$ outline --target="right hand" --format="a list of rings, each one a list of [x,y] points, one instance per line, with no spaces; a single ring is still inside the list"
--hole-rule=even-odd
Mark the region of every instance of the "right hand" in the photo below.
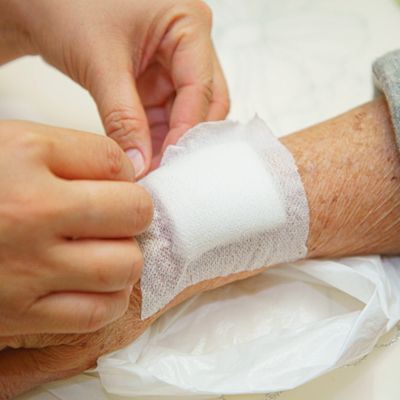
[[[142,256],[134,236],[144,231],[151,222],[153,209],[151,198],[142,187],[133,183],[135,174],[131,162],[115,142],[108,138],[92,134],[19,121],[0,121],[0,336],[35,333],[78,333],[94,331],[119,318],[127,309],[132,285],[139,280],[142,266]]]
[[[44,0],[28,1],[0,0],[3,5],[0,15],[0,26],[5,27],[0,38],[8,50],[8,59],[26,54],[38,54],[89,91],[96,103],[106,131],[127,153],[136,167],[137,176],[143,177],[151,167],[158,166],[162,154],[167,146],[175,143],[187,130],[200,122],[224,119],[229,109],[228,90],[219,61],[213,46],[211,35],[212,16],[210,8],[201,0],[70,0],[66,1]]]

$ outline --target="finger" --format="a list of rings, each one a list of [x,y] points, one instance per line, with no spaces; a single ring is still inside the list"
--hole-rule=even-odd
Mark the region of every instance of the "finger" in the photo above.
[[[68,292],[54,293],[42,298],[33,304],[29,311],[29,316],[24,319],[20,332],[30,334],[45,332],[50,333],[82,333],[95,331],[114,321],[123,315],[126,311],[128,307],[131,288],[127,288],[120,291],[108,293],[92,293]]]
[[[145,109],[150,129],[152,141],[152,150],[153,158],[159,154],[169,129],[169,113],[166,109],[166,105],[174,95],[175,89],[168,73],[166,69],[156,62],[150,65],[138,79],[137,83],[138,91]]]
[[[144,109],[136,89],[134,72],[131,61],[131,49],[127,48],[109,50],[109,54],[94,67],[95,72],[91,74],[92,80],[89,89],[96,103],[100,113],[107,135],[117,142],[130,158],[135,168],[136,178],[143,176],[149,167],[151,159],[151,141],[149,128]]]
[[[216,121],[225,119],[229,112],[230,105],[229,94],[227,85],[220,63],[214,49],[213,66],[214,75],[213,84],[213,96],[210,104],[209,111],[207,117],[207,121]]]
[[[173,93],[165,102],[162,107],[156,107],[156,106],[147,108],[146,111],[150,125],[152,139],[153,153],[153,157],[150,170],[154,169],[155,161],[160,159],[162,147],[165,139],[169,131],[169,121],[172,107],[175,97]]]
[[[192,30],[190,34],[182,36],[175,47],[173,53],[169,55],[171,60],[167,64],[171,72],[172,80],[174,84],[176,92],[176,96],[172,108],[170,118],[170,130],[164,142],[163,149],[170,144],[174,144],[189,128],[206,119],[208,113],[211,100],[213,96],[212,90],[213,77],[212,46],[208,31],[202,31]],[[168,56],[165,55],[164,59],[168,60]]]
[[[161,162],[162,156],[161,154],[156,155],[158,156],[153,157],[151,165],[151,169],[150,170],[152,171],[156,169],[160,166]]]
[[[145,231],[151,222],[153,213],[153,206],[151,196],[141,185],[124,182],[109,182],[85,181],[76,181],[62,182],[61,194],[66,193],[64,200],[65,209],[70,211],[62,218],[58,217],[54,223],[56,231],[60,236],[71,238],[129,238]]]
[[[169,119],[165,107],[158,107],[154,106],[146,109],[147,114],[151,132],[153,153],[153,158],[159,154],[161,150],[162,145],[169,130]]]
[[[48,263],[53,267],[46,278],[46,286],[54,292],[66,291],[95,292],[112,292],[122,290],[135,284],[139,279],[142,271],[143,259],[139,246],[133,238],[125,240],[82,240],[64,241],[52,247],[48,252]]]
[[[32,136],[31,141],[38,141],[38,143],[29,143],[33,146],[37,144],[41,151],[41,155],[45,160],[48,166],[53,173],[61,178],[70,179],[97,179],[130,181],[134,181],[134,171],[130,162],[124,153],[115,142],[103,136],[90,133],[38,124],[35,124],[35,133],[38,134]],[[30,124],[29,129],[33,129]]]
[[[176,91],[170,77],[169,73],[162,65],[156,62],[146,68],[146,70],[137,78],[137,89],[144,107],[163,106],[167,99]]]

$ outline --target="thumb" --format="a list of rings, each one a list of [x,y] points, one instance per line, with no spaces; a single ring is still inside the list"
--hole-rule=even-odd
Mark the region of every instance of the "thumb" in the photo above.
[[[90,91],[97,105],[105,129],[108,136],[117,142],[126,153],[132,162],[135,170],[136,178],[141,177],[149,170],[152,156],[152,151],[150,131],[146,115],[135,85],[134,76],[132,69],[129,65],[129,61],[125,62],[118,62],[114,56],[110,63],[105,63],[97,72],[94,76]]]

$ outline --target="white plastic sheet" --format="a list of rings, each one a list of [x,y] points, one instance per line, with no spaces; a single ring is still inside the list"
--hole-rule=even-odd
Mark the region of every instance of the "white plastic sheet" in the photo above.
[[[193,298],[166,314],[130,346],[99,359],[97,369],[103,385],[109,393],[130,396],[185,396],[275,392],[296,387],[332,369],[355,361],[370,352],[379,338],[396,324],[400,318],[400,268],[394,267],[399,261],[372,256],[342,259],[335,261],[308,261],[276,267],[260,275]]]
[[[354,0],[321,1],[265,0],[208,0],[214,11],[214,31],[218,52],[229,84],[232,101],[231,119],[246,120],[256,112],[271,123],[275,131],[287,133],[330,117],[366,101],[372,97],[371,73],[369,67],[376,57],[397,47],[399,34],[399,9],[394,1]],[[279,270],[282,275],[287,267],[280,267],[261,276],[208,293],[186,303],[165,316],[138,342],[132,345],[131,353],[118,352],[100,361],[100,374],[107,389],[114,390],[117,383],[120,387],[119,392],[133,392],[140,386],[143,393],[150,393],[153,382],[156,392],[179,392],[174,380],[180,369],[171,364],[171,383],[165,382],[160,365],[162,359],[167,362],[166,354],[170,353],[171,359],[181,352],[187,361],[191,346],[194,353],[215,354],[219,342],[225,350],[255,338],[259,344],[268,333],[278,341],[279,323],[286,334],[300,332],[302,323],[308,333],[314,325],[314,335],[310,337],[311,356],[325,347],[327,356],[315,374],[322,374],[333,366],[332,346],[323,335],[316,336],[317,327],[332,323],[331,319],[349,317],[340,336],[343,340],[343,351],[336,345],[337,349],[349,359],[356,359],[363,349],[370,350],[377,330],[388,330],[399,318],[398,294],[400,290],[398,272],[377,257],[335,261],[317,261],[311,265],[314,270],[321,269],[344,266],[354,270],[354,274],[343,272],[343,283],[352,285],[351,289],[368,296],[361,302],[356,295],[343,293],[329,282],[312,285],[313,278],[307,262],[296,276],[302,279],[296,283],[285,276],[272,275]],[[2,117],[31,119],[46,123],[95,131],[102,130],[94,104],[76,87],[38,60],[25,58],[2,67],[1,82],[4,98],[0,105]],[[103,391],[97,380],[81,375],[72,379],[48,385],[37,395],[27,395],[26,399],[97,400],[117,399]],[[360,387],[372,387],[365,380],[374,373],[379,377],[385,372],[381,365],[375,364],[369,373],[358,377],[353,390],[348,387],[324,397],[355,398],[390,398],[384,388],[388,382],[384,379],[374,382],[374,393],[367,397]],[[306,367],[313,361],[297,352],[290,359],[299,366],[298,358],[303,358],[303,379],[307,380]],[[235,380],[250,382],[253,366]],[[195,342],[196,329],[205,321],[209,325],[206,335],[202,328]],[[224,371],[212,370],[216,378],[223,377]],[[264,354],[254,354],[258,358],[271,363]],[[296,386],[296,381],[284,381],[287,387]],[[157,360],[156,344],[163,351]],[[349,377],[356,377],[353,369],[347,369]],[[267,383],[273,379],[267,372],[264,376]],[[27,68],[31,72],[28,79],[24,79]],[[284,348],[282,355],[288,354],[289,348]],[[318,366],[308,373],[309,379]],[[362,278],[364,273],[375,278]],[[400,258],[392,263],[400,266]],[[364,272],[357,271],[357,262]],[[231,309],[230,322],[226,313]],[[24,98],[28,99],[26,104],[20,105]],[[218,325],[214,322],[219,318],[223,318]],[[348,358],[351,348],[355,354]],[[191,339],[186,341],[186,331]]]

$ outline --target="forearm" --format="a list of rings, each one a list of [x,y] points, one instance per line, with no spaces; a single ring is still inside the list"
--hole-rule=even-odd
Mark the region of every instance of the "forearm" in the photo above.
[[[390,254],[400,252],[400,183],[400,159],[394,140],[393,132],[385,102],[381,99],[367,104],[333,119],[283,138],[283,142],[294,156],[306,191],[310,212],[310,231],[308,241],[308,257],[330,257],[377,253]],[[6,353],[0,359],[0,385],[8,388],[10,394],[15,395],[43,382],[75,374],[94,364],[100,355],[122,347],[133,341],[164,312],[192,296],[259,273],[265,269],[238,273],[201,282],[184,290],[168,305],[150,318],[144,321],[140,319],[141,295],[139,284],[134,288],[130,308],[124,317],[102,330],[88,335],[53,335],[31,336],[8,339],[3,343],[17,347],[44,347],[44,349],[17,350]]]
[[[310,213],[310,226],[307,244],[308,250],[307,258],[325,258],[366,254],[400,254],[400,157],[395,141],[393,129],[385,100],[382,98],[356,108],[335,118],[285,137],[281,140],[294,157],[306,192]],[[167,310],[198,293],[216,288],[261,273],[264,269],[241,272],[201,282],[184,290],[164,309],[157,314],[155,319]],[[137,307],[141,307],[139,298]],[[139,323],[147,324],[148,320]]]
[[[308,242],[308,258],[348,256],[358,254],[391,254],[400,253],[400,159],[388,110],[384,99],[378,99],[335,118],[291,135],[284,138],[283,142],[294,156],[307,194],[310,212],[310,232]]]
[[[367,254],[400,254],[400,155],[395,141],[393,129],[385,100],[381,98],[356,108],[332,119],[282,138],[282,142],[292,154],[296,162],[307,196],[310,213],[310,226],[307,244],[308,251],[307,258],[326,258]],[[257,274],[262,270],[243,272],[201,283],[196,287],[208,290]],[[193,293],[193,286],[189,290]]]

